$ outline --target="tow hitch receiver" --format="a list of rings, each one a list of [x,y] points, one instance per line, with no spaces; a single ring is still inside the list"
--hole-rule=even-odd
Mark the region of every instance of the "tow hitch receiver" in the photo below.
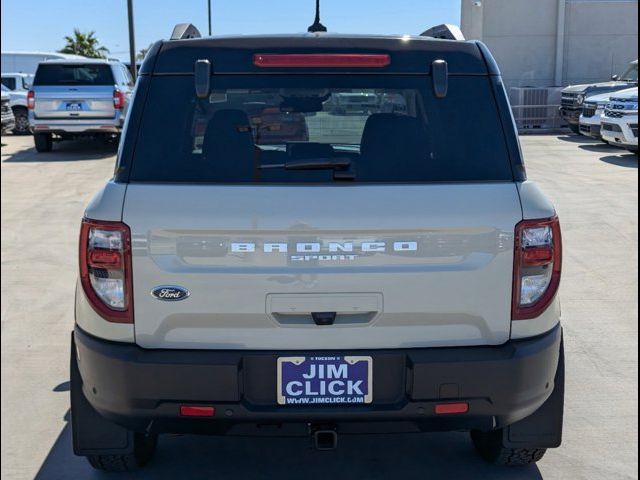
[[[335,428],[324,426],[312,427],[310,429],[311,438],[315,449],[320,451],[333,450],[337,449],[338,435]]]

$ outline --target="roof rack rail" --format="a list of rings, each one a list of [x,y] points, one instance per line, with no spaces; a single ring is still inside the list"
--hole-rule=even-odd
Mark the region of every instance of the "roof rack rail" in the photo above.
[[[465,38],[458,26],[451,24],[441,24],[432,27],[420,34],[420,36],[424,36],[441,39],[458,40],[465,40]]]
[[[170,40],[175,40],[197,38],[201,38],[201,35],[199,31],[193,24],[187,23],[182,23],[175,26],[171,35]]]

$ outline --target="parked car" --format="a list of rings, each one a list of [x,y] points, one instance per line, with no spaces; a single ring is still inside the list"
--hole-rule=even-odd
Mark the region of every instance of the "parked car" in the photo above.
[[[368,114],[379,110],[380,106],[380,98],[376,93],[370,92],[341,92],[331,96],[328,102],[330,112],[337,115],[358,114]]]
[[[133,89],[133,81],[129,72],[122,63],[111,60],[91,59],[93,60],[53,60],[40,63],[36,72],[32,88],[28,95],[29,119],[34,135],[34,142],[38,152],[47,152],[52,150],[53,140],[62,140],[83,137],[90,137],[108,139],[118,136],[121,132]]]
[[[622,90],[638,85],[638,59],[630,63],[626,71],[621,75],[614,75],[611,81],[599,83],[578,85],[572,85],[562,90],[561,99],[560,115],[574,133],[579,133],[579,118],[582,112],[584,102],[587,97],[600,94]]]
[[[603,139],[613,145],[617,145],[635,153],[638,152],[638,87],[617,92],[612,96],[603,113],[601,119],[602,131],[601,129]]]
[[[254,135],[256,142],[264,145],[273,144],[280,144],[298,141],[305,142],[309,140],[309,134],[304,114],[297,112],[283,112],[278,108],[268,107],[252,114],[248,112]]]
[[[1,133],[3,134],[8,131],[13,129],[15,125],[15,121],[13,113],[10,106],[10,97],[8,93],[2,90],[1,95],[0,107],[1,113]]]
[[[582,113],[579,118],[580,134],[600,140],[602,140],[600,129],[601,129],[601,117],[612,93],[605,93],[588,97],[584,100]]]
[[[27,92],[19,91],[10,91],[3,83],[1,86],[3,92],[6,92],[10,98],[10,105],[14,115],[15,121],[15,125],[12,131],[14,134],[21,135],[29,134],[30,132],[28,117],[27,100]]]
[[[22,91],[26,93],[31,87],[33,79],[33,74],[19,73],[2,73],[1,78],[2,85],[6,86],[9,90],[14,91]]]
[[[100,470],[130,470],[151,461],[159,433],[303,435],[319,449],[336,449],[341,433],[437,430],[469,432],[480,456],[499,465],[530,465],[561,442],[564,387],[564,361],[558,290],[561,273],[561,232],[554,207],[527,175],[498,66],[483,43],[421,37],[313,35],[251,36],[198,38],[195,28],[182,25],[173,39],[156,43],[144,59],[113,176],[87,206],[80,229],[79,264],[71,354],[71,411],[74,451]],[[277,111],[311,116],[308,139],[262,144],[252,129],[248,106],[277,97]],[[402,94],[406,112],[376,112],[349,119],[323,114],[328,97],[354,90]]]
[[[4,77],[4,72],[18,72],[33,75],[35,72],[39,63],[48,60],[56,59],[77,60],[87,59],[83,56],[68,54],[64,54],[57,52],[39,52],[17,51],[1,51],[0,69]]]

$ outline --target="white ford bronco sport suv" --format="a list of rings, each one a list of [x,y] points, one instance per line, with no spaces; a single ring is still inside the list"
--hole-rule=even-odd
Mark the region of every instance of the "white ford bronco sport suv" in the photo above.
[[[339,435],[360,432],[469,431],[479,453],[488,461],[504,465],[530,464],[561,443],[564,384],[564,367],[558,291],[561,271],[561,229],[553,206],[526,176],[515,127],[497,65],[483,43],[422,37],[342,36],[323,34],[199,38],[190,26],[182,38],[156,42],[144,60],[120,145],[114,176],[87,206],[80,233],[78,280],[71,354],[71,396],[74,451],[100,470],[126,470],[143,465],[152,458],[159,433],[309,435],[317,449],[335,449]],[[332,97],[352,93],[394,98],[395,108],[343,116],[330,109]],[[302,141],[297,128],[287,129],[290,121],[307,123],[308,139]]]

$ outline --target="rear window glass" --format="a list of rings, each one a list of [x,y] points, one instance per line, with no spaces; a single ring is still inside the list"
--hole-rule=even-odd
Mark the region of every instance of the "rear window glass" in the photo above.
[[[136,182],[257,183],[323,183],[346,182],[379,183],[415,183],[463,181],[511,181],[512,176],[503,132],[487,77],[450,77],[448,96],[444,100],[433,96],[430,77],[405,75],[362,75],[274,76],[221,75],[212,77],[212,90],[208,98],[198,99],[195,95],[193,76],[153,76],[139,128],[129,180]]]
[[[114,85],[114,79],[110,65],[98,65],[87,64],[83,65],[75,64],[71,64],[67,65],[63,64],[40,64],[37,70],[34,81],[34,86],[49,85],[68,85],[97,86]]]

